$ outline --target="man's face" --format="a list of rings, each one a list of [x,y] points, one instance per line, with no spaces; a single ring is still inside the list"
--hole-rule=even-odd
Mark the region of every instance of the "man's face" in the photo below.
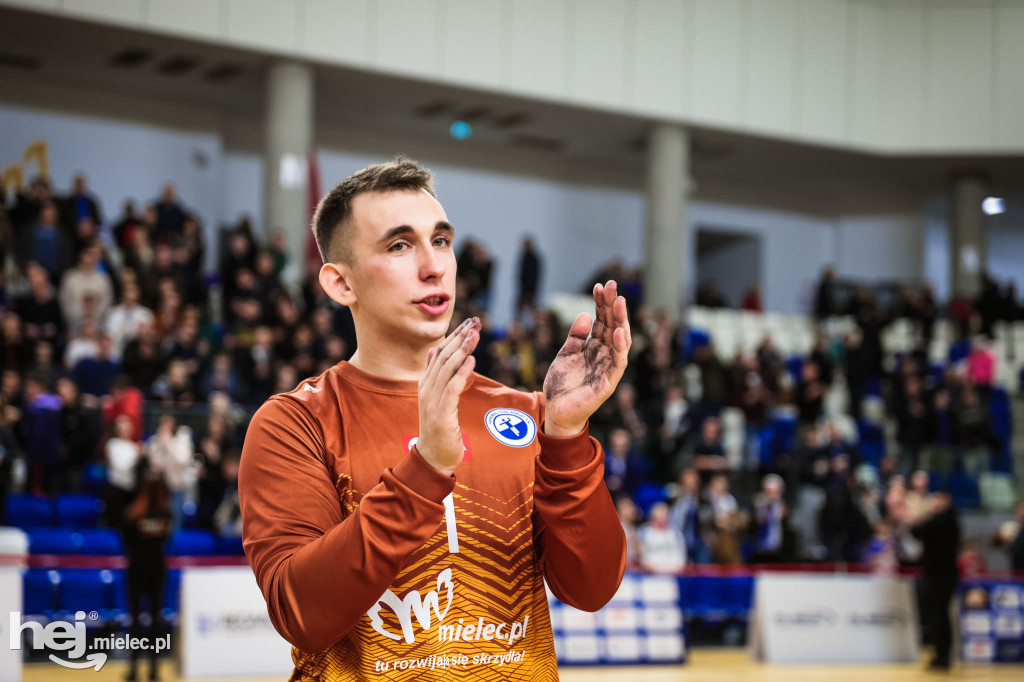
[[[439,202],[424,190],[404,190],[389,192],[371,192],[358,195],[352,201],[352,223],[348,226],[352,260],[347,266],[350,284],[355,300],[351,308],[359,326],[379,338],[399,338],[407,342],[431,343],[445,336],[452,315],[455,290],[456,261],[452,245],[453,231]]]

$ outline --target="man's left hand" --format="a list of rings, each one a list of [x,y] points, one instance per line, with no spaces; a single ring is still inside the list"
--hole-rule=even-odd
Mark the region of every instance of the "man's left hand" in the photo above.
[[[594,319],[587,313],[579,314],[570,328],[568,338],[547,372],[543,386],[546,402],[544,431],[547,435],[561,437],[574,435],[581,432],[592,413],[613,393],[626,368],[631,339],[624,297],[617,295],[617,283],[611,279],[606,285],[596,284],[593,291],[596,307]]]

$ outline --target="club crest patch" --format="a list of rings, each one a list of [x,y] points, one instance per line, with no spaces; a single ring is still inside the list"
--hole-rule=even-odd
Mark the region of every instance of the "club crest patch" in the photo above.
[[[494,438],[505,445],[513,447],[524,447],[532,443],[536,436],[537,428],[535,420],[528,414],[522,411],[510,408],[496,408],[489,411],[485,416],[485,426]]]

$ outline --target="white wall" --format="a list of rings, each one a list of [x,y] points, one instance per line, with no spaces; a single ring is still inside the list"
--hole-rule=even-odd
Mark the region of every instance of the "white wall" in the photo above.
[[[59,194],[68,191],[73,173],[84,170],[89,178],[90,188],[99,198],[105,222],[115,222],[126,199],[134,199],[140,212],[144,204],[156,198],[165,182],[173,180],[186,207],[200,216],[210,244],[217,223],[222,217],[221,189],[224,173],[221,139],[213,133],[189,132],[151,125],[0,104],[0,168],[22,162],[23,149],[35,140],[42,138],[48,140],[50,173]],[[26,182],[37,172],[35,166],[29,166]]]
[[[867,216],[844,217],[836,222],[836,239],[834,263],[838,274],[842,277],[870,280],[904,280],[910,282],[918,281],[924,274],[924,215],[873,215]]]
[[[1024,0],[431,0],[107,0],[0,0],[0,4],[342,66],[679,122],[871,151],[930,153],[1020,153],[1024,148]]]

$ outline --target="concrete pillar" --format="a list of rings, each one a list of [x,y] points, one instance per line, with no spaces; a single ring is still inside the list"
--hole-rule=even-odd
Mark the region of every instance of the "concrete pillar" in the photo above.
[[[982,174],[965,174],[954,177],[950,188],[949,207],[949,242],[951,295],[965,295],[975,298],[982,290],[982,275],[986,267],[987,257],[987,238],[988,218],[982,210],[982,203],[988,193],[988,181]]]
[[[648,142],[645,301],[654,308],[667,310],[675,321],[680,319],[685,298],[684,290],[690,258],[688,252],[689,241],[686,211],[689,170],[689,134],[679,125],[659,124],[651,131]]]
[[[287,234],[288,264],[283,278],[289,283],[298,283],[304,274],[306,247],[309,228],[308,168],[307,159],[312,147],[314,110],[314,76],[311,66],[294,62],[276,62],[270,66],[267,74],[264,158],[264,211],[263,232],[268,236],[281,229]]]

